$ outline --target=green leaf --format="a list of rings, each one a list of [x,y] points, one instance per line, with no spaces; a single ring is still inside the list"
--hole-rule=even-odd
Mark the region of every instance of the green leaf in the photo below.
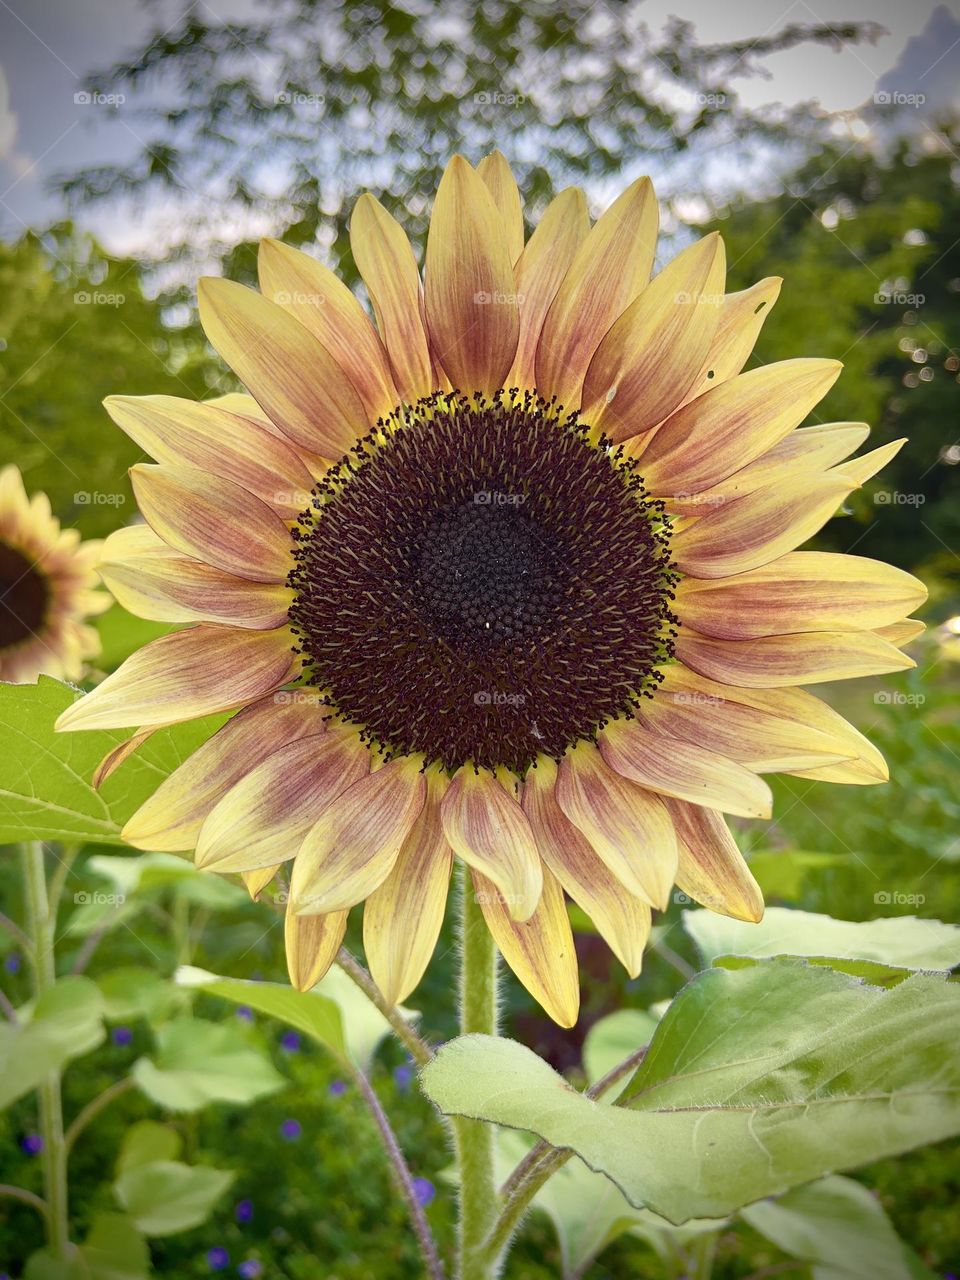
[[[150,1257],[146,1242],[127,1217],[114,1213],[98,1213],[93,1219],[90,1231],[84,1245],[71,1247],[70,1256],[65,1262],[57,1258],[45,1247],[31,1255],[24,1270],[24,1280],[146,1280],[150,1273]]]
[[[18,1010],[20,1024],[0,1023],[0,1108],[5,1107],[40,1084],[50,1071],[59,1069],[72,1059],[90,1051],[103,1041],[103,1000],[95,983],[84,976],[63,977],[40,997],[33,1008]]]
[[[132,1075],[139,1088],[156,1103],[173,1111],[196,1111],[213,1100],[245,1105],[282,1088],[287,1083],[263,1054],[251,1047],[238,1027],[185,1017],[166,1024],[157,1031],[158,1051],[154,1060],[144,1056],[134,1064]]]
[[[583,1061],[589,1083],[593,1084],[638,1049],[649,1043],[658,1025],[659,1019],[648,1011],[632,1009],[621,1009],[599,1020],[591,1027],[584,1042]],[[604,1095],[606,1101],[613,1101],[630,1080],[627,1075],[620,1086],[615,1086]]]
[[[174,1161],[181,1151],[182,1140],[178,1132],[170,1126],[150,1120],[145,1120],[136,1123],[127,1130],[117,1159],[116,1172],[118,1176],[138,1167],[158,1161]]]
[[[119,829],[168,774],[181,763],[225,720],[221,715],[158,731],[105,782],[98,793],[89,783],[98,764],[109,751],[131,735],[120,731],[54,733],[55,718],[79,696],[77,689],[42,675],[37,684],[0,684],[0,731],[6,747],[0,758],[0,843],[12,843],[24,839],[87,841],[120,844]]]
[[[212,873],[198,870],[190,858],[167,853],[146,853],[141,855],[95,855],[87,860],[86,869],[111,881],[118,895],[127,900],[133,895],[172,890],[195,903],[215,910],[226,909],[248,902],[249,898],[242,886]]]
[[[331,1051],[342,1060],[348,1060],[367,1072],[375,1048],[391,1029],[387,1019],[342,970],[334,966],[315,988],[308,992],[298,992],[289,985],[224,978],[187,965],[177,972],[176,981],[183,986],[196,987],[267,1014],[299,1030]],[[410,1020],[418,1015],[413,1011],[401,1009],[402,1014]]]
[[[313,991],[300,993],[290,986],[275,983],[225,978],[191,966],[184,966],[178,970],[174,980],[183,987],[202,989],[206,992],[269,1015],[293,1027],[335,1053],[339,1057],[344,1057],[346,1049],[339,1007],[332,1000]]]
[[[184,1002],[184,994],[169,980],[162,977],[152,970],[135,966],[129,966],[108,971],[96,979],[104,1000],[104,1012],[108,1021],[139,1017],[144,1017],[150,1020],[161,1018],[177,1005]]]
[[[192,1167],[173,1160],[157,1160],[127,1168],[114,1183],[115,1194],[137,1228],[148,1236],[169,1236],[192,1228],[206,1220],[216,1202],[233,1181],[234,1173],[203,1166]]]
[[[472,1035],[447,1043],[420,1075],[424,1089],[441,1110],[536,1133],[558,1148],[569,1148],[618,1184],[632,1205],[650,1208],[673,1223],[726,1215],[765,1196],[778,1194],[828,1173],[876,1160],[960,1133],[960,1063],[954,1049],[960,1030],[960,988],[938,976],[917,974],[887,992],[828,969],[793,960],[770,960],[742,970],[712,969],[697,976],[670,1005],[627,1092],[630,1105],[609,1107],[588,1101],[528,1049],[513,1042]]]
[[[784,1253],[816,1266],[829,1268],[829,1276],[889,1280],[936,1280],[898,1236],[875,1196],[858,1182],[848,1178],[833,1176],[793,1190],[776,1201],[763,1201],[744,1209],[741,1215],[750,1226],[778,1246]]]
[[[749,859],[750,870],[760,885],[766,899],[777,898],[793,901],[800,896],[810,874],[843,865],[847,860],[847,855],[790,848],[785,850],[766,850],[750,854]]]
[[[937,921],[908,916],[889,917],[863,922],[838,920],[826,915],[783,908],[768,908],[760,924],[741,922],[703,910],[683,912],[684,929],[693,937],[705,965],[715,963],[722,956],[760,958],[784,955],[863,960],[906,969],[948,970],[960,963],[960,927]]]

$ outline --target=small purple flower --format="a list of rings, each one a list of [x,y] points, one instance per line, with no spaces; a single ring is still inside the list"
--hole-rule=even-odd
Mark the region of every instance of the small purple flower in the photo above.
[[[400,1090],[405,1091],[409,1088],[413,1074],[411,1067],[407,1065],[402,1065],[395,1068],[393,1072],[394,1081]]]
[[[332,1081],[328,1089],[329,1094],[334,1097],[340,1097],[348,1090],[348,1083],[340,1079]]]
[[[15,974],[19,972],[21,968],[21,958],[19,952],[13,951],[5,957],[4,966],[7,972],[11,974]]]
[[[37,1134],[28,1134],[23,1139],[21,1143],[22,1150],[29,1156],[37,1156],[44,1150],[44,1142],[42,1137]]]
[[[249,1259],[240,1264],[238,1270],[238,1274],[245,1280],[255,1280],[263,1274],[263,1269],[261,1263],[254,1259]]]
[[[240,1019],[245,1021],[252,1022],[254,1017],[252,1009],[247,1006],[239,1006],[236,1011],[236,1016]]]
[[[295,1141],[299,1139],[302,1133],[302,1127],[299,1121],[295,1119],[287,1119],[281,1124],[280,1131],[282,1137],[289,1141]]]
[[[418,1177],[413,1179],[413,1187],[416,1199],[418,1203],[421,1207],[426,1207],[432,1201],[436,1194],[434,1185],[426,1178]]]
[[[295,1031],[290,1031],[281,1036],[280,1045],[283,1051],[289,1053],[295,1053],[300,1051],[301,1045],[301,1040],[299,1035]]]
[[[211,1270],[216,1271],[222,1271],[228,1267],[230,1260],[228,1251],[222,1247],[214,1247],[209,1250],[207,1254],[207,1261]]]
[[[131,1044],[133,1037],[133,1032],[129,1027],[123,1026],[118,1026],[113,1029],[112,1038],[115,1045],[120,1046],[125,1046]]]
[[[238,1202],[235,1206],[234,1212],[237,1223],[246,1223],[252,1220],[254,1212],[253,1202],[247,1198]]]

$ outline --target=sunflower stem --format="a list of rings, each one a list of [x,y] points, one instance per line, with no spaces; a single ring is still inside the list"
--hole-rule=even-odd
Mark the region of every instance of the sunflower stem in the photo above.
[[[459,1178],[459,1280],[489,1280],[496,1275],[497,1260],[485,1252],[484,1243],[497,1216],[499,1206],[494,1167],[494,1127],[479,1121],[457,1117],[454,1122]],[[497,953],[476,898],[470,874],[466,867],[460,867],[461,932],[460,1007],[461,1034],[497,1035]]]
[[[43,1142],[42,1152],[48,1246],[57,1261],[66,1262],[69,1250],[67,1168],[62,1109],[60,1071],[51,1071],[38,1089],[40,1134]],[[55,937],[56,901],[48,896],[43,845],[38,841],[21,846],[26,905],[27,934],[30,938],[34,961],[35,994],[39,998],[56,981],[54,944]]]

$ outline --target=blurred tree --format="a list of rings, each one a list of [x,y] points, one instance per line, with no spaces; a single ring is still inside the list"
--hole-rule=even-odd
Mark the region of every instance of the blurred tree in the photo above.
[[[163,393],[202,398],[232,388],[223,369],[205,349],[197,327],[172,327],[159,304],[144,294],[138,262],[108,257],[90,238],[77,236],[68,223],[37,236],[31,234],[12,244],[0,244],[0,463],[17,462],[30,490],[44,488],[62,521],[78,526],[85,536],[100,536],[128,521],[134,510],[126,469],[144,456],[109,420],[100,402],[111,393]]]
[[[820,537],[819,544],[918,568],[942,595],[953,594],[952,611],[960,607],[960,561],[954,549],[960,545],[960,343],[957,302],[960,291],[960,173],[956,164],[960,122],[885,146],[827,149],[807,162],[777,198],[729,209],[717,223],[727,242],[731,289],[773,273],[785,277],[785,286],[757,344],[753,364],[804,354],[838,358],[847,371],[817,410],[816,420],[862,420],[872,424],[871,447],[905,436],[910,441],[879,477],[849,497],[852,520],[833,522]]]
[[[781,158],[823,128],[824,114],[812,106],[754,112],[739,102],[733,80],[758,73],[764,57],[808,41],[831,46],[877,37],[877,23],[791,24],[753,38],[708,45],[697,43],[692,24],[673,18],[659,38],[642,22],[642,0],[598,6],[595,1],[429,0],[405,6],[389,0],[276,0],[245,22],[209,21],[205,6],[190,6],[174,26],[161,25],[142,49],[90,79],[90,90],[126,95],[125,113],[137,113],[146,141],[134,161],[67,174],[59,185],[69,198],[81,202],[104,197],[169,198],[194,225],[183,234],[183,249],[223,238],[225,225],[280,231],[294,244],[327,239],[349,284],[357,281],[343,229],[356,192],[385,189],[416,240],[422,240],[430,198],[449,155],[460,149],[474,159],[500,145],[508,151],[528,200],[535,208],[551,194],[555,180],[594,180],[687,157],[675,176],[691,174],[700,189],[703,168],[721,158],[727,176],[757,167],[769,177],[774,152]],[[249,244],[229,256],[224,267],[235,278],[253,274]]]

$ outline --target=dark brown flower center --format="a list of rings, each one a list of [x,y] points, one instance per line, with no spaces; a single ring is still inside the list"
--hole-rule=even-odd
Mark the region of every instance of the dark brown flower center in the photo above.
[[[328,474],[296,531],[297,563],[289,581],[297,594],[290,615],[311,682],[327,692],[331,705],[390,753],[419,753],[451,770],[468,761],[523,772],[540,752],[557,758],[578,739],[593,737],[608,719],[628,711],[657,681],[656,669],[671,655],[671,574],[661,507],[646,497],[634,465],[604,441],[592,442],[575,415],[561,421],[553,407],[530,395],[494,399],[434,396],[395,413]]]
[[[46,616],[49,599],[49,587],[46,579],[21,552],[0,541],[0,649],[8,648],[30,637],[42,628]]]

